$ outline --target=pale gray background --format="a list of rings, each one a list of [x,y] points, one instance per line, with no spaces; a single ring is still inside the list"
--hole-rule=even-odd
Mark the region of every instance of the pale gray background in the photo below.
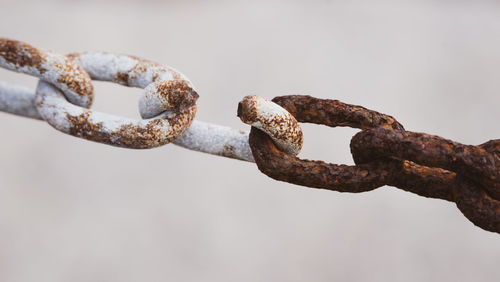
[[[358,195],[309,189],[272,180],[259,172],[254,164],[197,153],[171,145],[151,150],[127,150],[90,142],[62,134],[42,122],[0,113],[0,282],[21,281],[429,281],[500,281],[500,236],[474,227],[452,203],[424,198],[389,187]],[[500,137],[498,106],[500,102],[500,4],[496,1],[195,1],[24,1],[0,0],[0,35],[63,53],[90,50],[99,50],[131,54],[170,65],[184,72],[200,90],[198,119],[248,130],[236,116],[237,103],[244,95],[255,94],[270,98],[278,95],[302,93],[354,103],[395,116],[407,129],[441,135],[471,145]],[[356,130],[305,125],[305,144],[302,157],[352,164],[348,144]],[[95,109],[137,118],[137,100],[140,90],[104,83],[96,83]],[[36,79],[0,69],[0,79],[35,88]]]

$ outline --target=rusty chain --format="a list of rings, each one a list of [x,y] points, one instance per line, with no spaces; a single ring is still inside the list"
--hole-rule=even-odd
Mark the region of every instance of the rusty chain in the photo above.
[[[271,101],[255,96],[247,96],[239,103],[237,113],[243,122],[252,126],[250,133],[223,126],[195,120],[198,94],[193,85],[183,74],[172,68],[135,57],[101,52],[63,55],[38,49],[28,44],[0,37],[0,67],[40,78],[36,91],[0,82],[0,111],[47,121],[53,127],[67,134],[93,141],[126,148],[145,149],[171,143],[193,150],[257,163],[260,171],[274,179],[308,187],[355,193],[369,191],[385,185],[393,186],[422,196],[455,202],[460,211],[475,225],[489,231],[500,233],[500,140],[493,140],[477,146],[465,145],[437,136],[407,131],[392,117],[361,107],[340,102],[299,95],[276,97]],[[347,126],[362,129],[351,139],[351,151],[356,165],[350,166],[301,159],[296,156],[302,148],[303,136],[299,122],[316,123],[332,127]],[[94,97],[91,79],[108,81],[131,87],[145,88],[139,100],[139,111],[142,119],[132,119],[96,112],[89,109]]]
[[[249,141],[257,165],[260,171],[274,179],[304,186],[354,193],[369,191],[384,185],[390,185],[426,197],[442,199],[455,202],[462,213],[474,224],[486,230],[500,233],[499,175],[500,171],[500,140],[493,140],[478,146],[465,145],[436,136],[420,133],[405,131],[402,125],[392,117],[358,106],[345,104],[335,100],[325,100],[307,96],[294,95],[277,97],[272,100],[287,110],[299,121],[326,125],[331,127],[346,126],[363,129],[351,139],[351,150],[356,166],[330,164],[320,161],[302,160],[277,148],[267,135],[252,127]]]

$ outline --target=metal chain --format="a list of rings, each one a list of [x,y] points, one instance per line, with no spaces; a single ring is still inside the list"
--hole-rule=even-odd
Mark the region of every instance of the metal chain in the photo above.
[[[273,179],[310,187],[353,193],[369,191],[385,185],[393,186],[425,197],[442,199],[455,202],[462,213],[474,224],[486,230],[500,233],[500,140],[493,140],[478,146],[465,145],[437,136],[420,133],[405,131],[402,125],[392,117],[358,106],[346,104],[335,100],[325,100],[307,96],[293,95],[273,98],[273,101],[287,110],[299,121],[326,125],[331,127],[346,126],[363,129],[351,139],[351,150],[356,166],[330,164],[320,161],[302,160],[277,148],[269,137],[256,128],[251,128],[250,145],[259,170]],[[239,111],[245,121],[245,111]]]
[[[160,146],[171,142],[184,148],[216,155],[254,162],[248,140],[248,132],[210,123],[194,120],[198,95],[193,85],[186,76],[173,68],[135,57],[101,52],[61,55],[39,49],[25,43],[0,37],[0,67],[34,76],[40,79],[36,92],[22,87],[0,82],[0,111],[47,121],[53,127],[67,134],[93,141],[128,148],[142,149]],[[139,109],[142,120],[135,120],[92,111],[86,108],[90,107],[94,95],[91,79],[115,82],[126,86],[144,88],[145,92],[140,96]],[[301,148],[302,140],[294,140],[293,135],[285,134],[289,129],[302,136],[301,130],[294,118],[279,106],[268,100],[260,99],[259,112],[263,126],[259,128],[276,135],[276,129],[266,121],[272,118],[281,117],[286,129],[280,136],[282,148],[287,152],[289,147]]]
[[[42,50],[15,40],[0,38],[0,67],[34,76],[40,79],[36,91],[0,82],[0,111],[47,121],[53,127],[67,134],[93,141],[126,148],[145,149],[171,143],[193,150],[257,163],[260,171],[274,179],[309,187],[356,193],[369,191],[385,185],[393,186],[422,196],[455,202],[460,211],[474,224],[486,230],[500,233],[500,140],[493,140],[478,146],[465,145],[437,136],[407,131],[392,117],[365,108],[336,101],[297,95],[277,97],[271,101],[255,96],[246,96],[238,105],[238,115],[243,122],[252,126],[250,133],[223,126],[195,120],[198,93],[187,77],[173,68],[135,57],[108,53],[76,53],[65,56]],[[303,134],[298,122],[322,124],[332,127],[347,126],[363,129],[351,139],[351,150],[356,166],[330,164],[320,161],[301,160],[296,156],[302,148]],[[142,119],[130,119],[90,110],[94,95],[91,79],[109,81],[131,87],[145,88],[139,100],[139,111]]]

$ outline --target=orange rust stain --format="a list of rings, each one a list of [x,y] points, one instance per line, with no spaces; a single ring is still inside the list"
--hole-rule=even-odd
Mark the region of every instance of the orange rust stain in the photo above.
[[[37,68],[42,74],[45,70],[41,69],[41,65],[47,56],[41,52],[36,48],[28,44],[18,41],[4,38],[0,38],[0,56],[4,58],[8,62],[13,64],[19,67],[28,66]]]
[[[232,158],[237,158],[237,155],[236,155],[234,146],[230,145],[224,145],[223,151],[221,155],[225,157]]]
[[[67,120],[72,124],[69,134],[74,136],[83,138],[101,143],[112,144],[109,136],[101,131],[102,127],[102,123],[95,123],[90,121],[89,118],[92,112],[86,109],[83,113],[77,116],[74,116],[67,114]]]
[[[143,127],[131,124],[124,124],[119,129],[114,132],[109,133],[104,131],[101,122],[93,122],[88,119],[92,113],[88,110],[77,116],[72,116],[68,114],[67,117],[71,124],[70,133],[71,135],[102,143],[114,145],[118,145],[131,148],[148,148],[153,145],[162,143],[161,139],[162,135],[161,129],[162,121],[159,119],[152,120]]]
[[[114,81],[122,85],[128,86],[129,84],[129,74],[127,73],[118,72],[115,77]]]
[[[162,132],[161,127],[163,123],[160,119],[154,119],[147,123],[145,127],[141,127],[136,125],[128,124],[122,125],[117,131],[112,133],[113,139],[115,139],[118,144],[128,147],[133,148],[147,148],[155,145],[164,143],[166,141],[162,141]],[[168,138],[167,141],[171,141]]]
[[[237,116],[241,118],[245,123],[253,123],[257,121],[257,117],[256,102],[252,97],[253,96],[246,96],[240,103],[239,101],[237,112]]]
[[[58,82],[65,84],[71,89],[75,92],[82,96],[88,96],[90,100],[90,105],[93,99],[93,86],[90,77],[81,66],[76,63],[73,59],[66,57],[65,60],[65,66],[61,74],[58,79]]]
[[[199,95],[189,86],[185,80],[171,80],[167,81],[162,81],[156,84],[156,91],[160,97],[164,99],[163,104],[164,108],[173,109],[177,111],[186,109],[195,105]]]

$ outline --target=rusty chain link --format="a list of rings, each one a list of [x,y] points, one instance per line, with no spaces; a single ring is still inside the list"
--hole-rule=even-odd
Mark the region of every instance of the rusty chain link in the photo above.
[[[390,185],[426,197],[442,199],[455,202],[462,213],[474,224],[486,230],[500,233],[500,196],[498,186],[500,182],[500,140],[493,140],[478,146],[465,145],[436,136],[406,131],[394,118],[362,107],[342,103],[335,100],[325,100],[308,96],[293,95],[274,98],[272,101],[282,106],[300,122],[323,124],[331,127],[346,126],[363,129],[351,139],[351,150],[356,166],[330,164],[325,162],[300,159],[277,148],[267,134],[255,128],[251,130],[249,142],[257,165],[260,171],[274,179],[304,186],[354,193],[369,191],[385,185]]]
[[[89,53],[76,53],[65,56],[42,50],[15,40],[0,38],[0,67],[40,78],[36,91],[0,82],[0,111],[47,121],[53,127],[67,134],[93,141],[128,148],[142,149],[160,146],[171,142],[188,149],[257,163],[260,171],[274,179],[309,187],[355,193],[369,191],[385,185],[393,186],[422,196],[455,202],[460,211],[474,224],[486,230],[500,233],[500,140],[493,140],[477,146],[465,145],[437,136],[407,131],[392,117],[361,107],[340,102],[299,95],[276,97],[271,101],[255,96],[246,96],[238,105],[238,115],[243,122],[252,126],[250,133],[223,126],[195,120],[198,94],[193,85],[183,74],[169,67],[135,57],[101,52]],[[322,124],[332,127],[347,126],[362,129],[351,139],[351,152],[356,165],[350,166],[300,159],[296,156],[302,148],[303,134],[298,122]],[[138,120],[115,116],[90,110],[94,95],[91,79],[109,81],[131,87],[145,88],[139,100],[139,111],[142,118]]]

